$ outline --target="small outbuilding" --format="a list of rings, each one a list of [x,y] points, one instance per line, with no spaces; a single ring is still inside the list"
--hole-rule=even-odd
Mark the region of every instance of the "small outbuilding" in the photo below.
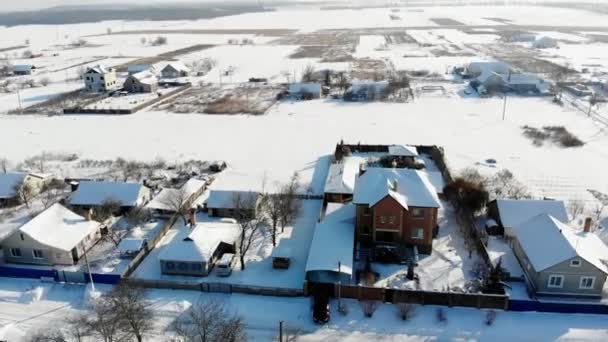
[[[161,77],[167,79],[173,79],[182,77],[186,77],[190,74],[190,69],[180,62],[173,62],[166,65],[161,71]]]
[[[513,235],[513,228],[534,217],[541,214],[547,214],[564,223],[568,222],[568,216],[564,201],[548,200],[528,200],[506,199],[498,199],[491,201],[488,205],[488,215],[492,220],[492,233],[499,235]]]
[[[76,191],[72,193],[69,203],[74,207],[81,209],[85,209],[98,208],[103,206],[109,202],[115,202],[120,208],[120,212],[125,212],[135,207],[141,206],[150,200],[150,190],[142,184],[127,182],[97,181],[81,181]]]
[[[125,80],[123,87],[125,90],[131,93],[148,93],[155,92],[158,88],[158,80],[155,74],[148,70],[139,72],[131,75]]]
[[[13,75],[31,75],[36,71],[36,67],[33,65],[28,64],[24,65],[14,65],[12,68]]]
[[[293,83],[289,85],[289,94],[293,97],[300,99],[306,100],[313,99],[320,99],[322,91],[322,87],[320,83]]]

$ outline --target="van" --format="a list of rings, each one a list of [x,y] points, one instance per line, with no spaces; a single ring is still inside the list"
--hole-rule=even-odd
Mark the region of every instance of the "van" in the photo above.
[[[229,253],[225,253],[216,264],[217,271],[217,275],[222,277],[226,277],[230,275],[232,271],[232,266],[235,256],[235,254]]]

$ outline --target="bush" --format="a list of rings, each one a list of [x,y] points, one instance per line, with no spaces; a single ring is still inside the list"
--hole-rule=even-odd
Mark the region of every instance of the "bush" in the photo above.
[[[489,194],[482,183],[477,183],[468,181],[462,178],[456,178],[455,180],[447,184],[444,189],[444,195],[455,204],[458,208],[467,210],[473,213],[479,212],[484,209],[489,199]]]
[[[373,301],[369,300],[367,301],[363,301],[362,304],[363,314],[364,312],[365,317],[371,318],[377,309],[378,305],[378,301]]]
[[[411,304],[407,303],[399,303],[397,306],[398,310],[398,314],[400,318],[404,321],[406,321],[410,319],[413,315],[415,311],[415,306]]]
[[[166,45],[168,43],[168,39],[166,37],[162,36],[158,36],[152,43],[153,47],[154,46]]]
[[[489,326],[493,325],[494,322],[497,314],[495,310],[490,310],[486,312],[485,324]]]

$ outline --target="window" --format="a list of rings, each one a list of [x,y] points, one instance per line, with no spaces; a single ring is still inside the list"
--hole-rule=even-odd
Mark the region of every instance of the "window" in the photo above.
[[[412,216],[416,218],[423,218],[425,215],[425,213],[423,209],[415,208],[413,209],[412,210]]]
[[[192,270],[195,271],[199,271],[199,273],[202,269],[202,265],[199,263],[194,263],[190,266],[192,266]]]
[[[33,252],[33,257],[36,259],[42,259],[44,258],[42,250],[36,249],[34,249]]]
[[[186,263],[178,263],[178,269],[182,271],[184,271],[188,269],[188,264]]]
[[[165,265],[168,270],[174,270],[175,268],[175,263],[173,262],[166,262]]]
[[[577,259],[573,259],[575,260],[571,260],[570,265],[572,267],[580,267],[581,265],[581,261]]]
[[[25,239],[24,238],[24,234],[23,235],[21,232],[20,237],[23,242]]]
[[[368,207],[364,207],[363,212],[364,215],[369,216],[371,212],[370,208]]]
[[[389,216],[389,224],[394,224],[395,222],[395,216]]]
[[[550,275],[549,278],[548,283],[548,287],[551,288],[562,288],[563,286],[563,281],[564,277],[561,275]]]
[[[420,240],[424,239],[424,229],[420,228],[412,228],[411,233],[411,238]]]
[[[381,223],[385,224],[387,220],[386,216],[381,216],[381,217],[380,219]]]
[[[579,287],[581,289],[594,289],[595,277],[588,276],[584,276],[580,278],[580,282]]]
[[[19,248],[11,248],[10,250],[12,258],[13,257],[20,257],[22,256],[21,251]]]

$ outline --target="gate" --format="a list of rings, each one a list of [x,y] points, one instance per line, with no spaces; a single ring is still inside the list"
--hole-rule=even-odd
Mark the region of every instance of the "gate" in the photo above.
[[[232,292],[231,286],[230,284],[220,283],[201,283],[201,290],[204,292],[228,293]]]
[[[67,271],[57,271],[57,274],[58,282],[72,283],[85,284],[86,282],[85,273],[76,271],[77,272]]]

